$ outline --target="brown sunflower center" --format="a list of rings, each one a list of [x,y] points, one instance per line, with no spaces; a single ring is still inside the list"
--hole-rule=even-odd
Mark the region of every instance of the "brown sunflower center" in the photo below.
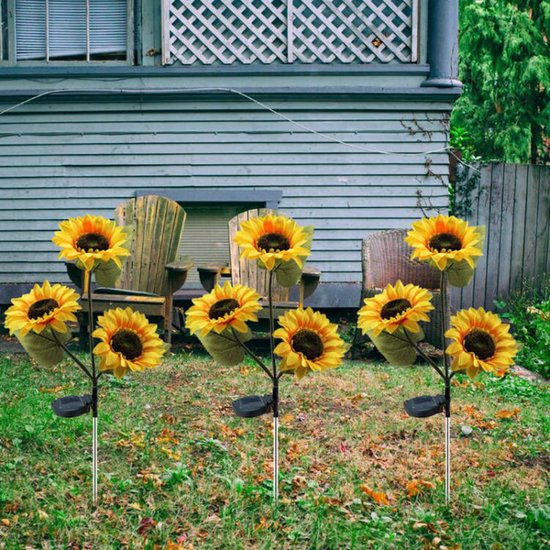
[[[483,360],[487,359],[493,356],[496,350],[495,344],[490,334],[482,330],[475,329],[468,333],[464,340],[464,347],[468,352],[473,353],[480,359]]]
[[[292,347],[295,352],[300,352],[309,360],[314,360],[320,357],[323,353],[324,347],[321,337],[313,331],[306,329],[301,329],[292,337]]]
[[[454,251],[462,249],[462,243],[459,237],[453,234],[449,233],[439,233],[431,238],[429,241],[429,247],[438,252],[447,251]]]
[[[381,319],[390,319],[406,311],[411,307],[411,303],[407,300],[403,298],[398,298],[388,302],[382,307],[381,314]]]
[[[208,315],[210,319],[217,319],[231,313],[240,306],[237,300],[230,298],[219,301],[215,303],[210,307]]]
[[[126,359],[131,360],[135,359],[141,355],[143,350],[143,345],[138,335],[133,331],[125,329],[121,329],[115,333],[111,340],[111,346],[114,351],[122,354]]]
[[[46,298],[33,303],[30,307],[28,311],[28,319],[35,319],[40,318],[45,315],[51,312],[59,306],[58,302],[51,298]]]
[[[101,251],[108,250],[110,246],[109,241],[106,237],[98,233],[88,233],[79,237],[76,242],[76,246],[83,251]]]
[[[271,251],[269,250],[280,251],[289,250],[291,246],[289,239],[283,235],[278,233],[266,233],[260,237],[257,241],[257,247],[267,252]]]

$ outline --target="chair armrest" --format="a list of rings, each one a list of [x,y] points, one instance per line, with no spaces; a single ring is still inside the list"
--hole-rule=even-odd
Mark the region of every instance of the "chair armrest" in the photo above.
[[[167,270],[168,280],[168,291],[170,295],[174,294],[177,290],[183,286],[187,278],[188,272],[193,266],[193,260],[188,257],[183,257],[170,263],[166,264],[165,269]]]
[[[189,257],[183,257],[165,265],[166,269],[170,272],[187,272],[192,268],[194,264],[193,260]]]
[[[220,278],[222,271],[225,266],[214,264],[205,264],[207,265],[198,266],[197,270],[199,274],[199,278],[203,289],[209,292],[213,289],[218,282]]]
[[[159,295],[151,292],[139,291],[124,289],[105,287],[97,287],[94,289],[94,293],[105,295],[120,296],[127,296],[150,297],[159,297]]]
[[[316,289],[320,281],[321,271],[316,268],[309,266],[305,266],[301,278],[301,284],[303,287],[303,297],[304,299],[312,295]]]

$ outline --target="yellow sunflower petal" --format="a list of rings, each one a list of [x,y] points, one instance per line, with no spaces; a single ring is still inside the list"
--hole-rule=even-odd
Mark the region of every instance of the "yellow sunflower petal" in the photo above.
[[[288,311],[277,320],[281,327],[274,332],[275,337],[282,340],[274,350],[275,354],[281,357],[281,370],[292,370],[299,379],[312,370],[319,371],[337,367],[341,364],[347,348],[345,344],[338,334],[335,325],[331,324],[325,315],[308,308]]]
[[[293,220],[284,216],[269,213],[265,216],[254,218],[248,221],[241,222],[240,227],[234,238],[235,243],[241,248],[241,257],[253,260],[258,260],[270,271],[282,262],[294,262],[301,268],[303,264],[303,259],[310,255],[308,243],[310,239],[307,231]]]
[[[217,285],[211,292],[193,301],[193,306],[186,311],[186,326],[193,334],[197,333],[201,336],[205,336],[212,331],[220,334],[230,327],[241,333],[248,333],[247,322],[258,320],[254,313],[263,308],[259,303],[260,296],[254,290],[242,285],[233,286],[227,281],[224,286]]]
[[[130,252],[123,246],[127,239],[121,228],[116,226],[115,222],[110,221],[100,216],[87,215],[83,217],[73,218],[60,223],[59,228],[52,240],[61,250],[58,257],[75,262],[86,270],[91,270],[99,263],[107,263],[112,259],[117,266],[121,267],[120,258],[128,256]]]
[[[129,370],[142,371],[146,368],[153,368],[159,365],[166,350],[165,345],[156,332],[156,325],[150,323],[142,313],[133,311],[130,307],[124,309],[118,308],[106,311],[98,320],[98,328],[93,332],[94,337],[100,340],[93,350],[94,354],[100,358],[102,370],[113,370],[116,377],[120,378]]]
[[[46,280],[42,286],[35,284],[32,290],[21,297],[12,300],[12,306],[5,311],[5,326],[11,334],[17,333],[22,337],[32,331],[38,334],[50,327],[59,333],[67,333],[66,321],[75,319],[73,314],[82,308],[78,303],[79,295],[70,288],[57,284],[52,285]]]
[[[456,263],[464,260],[472,269],[475,264],[475,259],[482,255],[483,228],[470,226],[467,222],[452,216],[437,215],[438,217],[426,218],[412,224],[412,230],[409,231],[405,240],[413,249],[411,258],[429,262],[439,270],[444,270]]]
[[[461,370],[466,369],[469,376],[474,377],[482,370],[500,376],[506,372],[514,362],[514,358],[517,351],[517,345],[509,331],[496,314],[486,311],[482,308],[477,309],[471,308],[467,310],[461,310],[451,317],[451,328],[446,334],[452,341],[445,351],[453,358],[453,370],[455,366]]]

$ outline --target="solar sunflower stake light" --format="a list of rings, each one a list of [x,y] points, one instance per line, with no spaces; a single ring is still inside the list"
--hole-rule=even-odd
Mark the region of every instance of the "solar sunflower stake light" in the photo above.
[[[87,215],[62,222],[52,241],[61,248],[60,256],[72,262],[83,271],[83,290],[87,295],[90,333],[89,340],[90,362],[86,363],[77,357],[67,346],[72,336],[67,323],[77,321],[75,313],[82,309],[78,301],[80,297],[74,290],[59,284],[52,285],[46,280],[41,287],[37,283],[29,293],[12,300],[12,305],[6,312],[5,326],[11,334],[15,335],[31,358],[43,367],[52,367],[68,356],[79,366],[91,382],[91,394],[61,397],[52,402],[52,409],[57,416],[69,418],[92,412],[92,501],[96,506],[98,495],[98,393],[100,376],[111,371],[119,379],[129,371],[142,371],[159,365],[166,350],[165,345],[156,333],[156,325],[150,324],[144,315],[129,308],[109,310],[99,317],[95,330],[91,280],[93,273],[97,283],[104,286],[113,286],[121,273],[122,266],[121,259],[130,254],[125,247],[127,237],[122,227],[102,217]],[[100,340],[94,348],[94,338]]]
[[[452,216],[439,216],[431,218],[426,218],[414,223],[405,240],[413,249],[411,259],[428,262],[432,267],[440,271],[441,306],[439,312],[441,316],[443,360],[439,365],[419,347],[419,342],[425,337],[419,322],[430,322],[429,312],[435,309],[431,302],[432,296],[427,290],[412,284],[404,285],[400,280],[394,285],[389,284],[380,294],[365,300],[365,305],[358,311],[358,324],[364,334],[368,334],[378,349],[390,363],[400,366],[411,366],[419,355],[434,369],[444,382],[444,394],[434,396],[420,396],[404,401],[405,410],[412,417],[423,418],[444,412],[445,460],[445,502],[449,504],[451,495],[450,438],[451,416],[451,380],[457,372],[465,372],[473,379],[480,371],[491,372],[498,376],[503,376],[512,364],[517,348],[507,326],[493,313],[478,309],[461,310],[451,317],[451,327],[448,326],[447,288],[449,284],[456,287],[464,287],[471,281],[478,258],[482,255],[484,228],[470,226],[464,221]],[[446,337],[452,342],[447,345]]]
[[[227,281],[222,288],[219,284],[209,293],[193,301],[193,305],[186,313],[186,327],[196,335],[210,355],[221,365],[228,366],[240,364],[246,355],[252,358],[270,379],[272,387],[271,394],[244,397],[233,402],[233,409],[238,416],[247,418],[259,416],[271,412],[273,416],[273,499],[277,504],[279,492],[279,383],[283,374],[293,374],[299,379],[313,371],[322,371],[338,367],[341,363],[347,347],[338,334],[336,325],[330,323],[326,316],[309,308],[305,309],[301,307],[288,311],[278,319],[279,328],[275,329],[273,301],[273,285],[275,281],[281,286],[292,287],[299,282],[305,262],[310,253],[313,231],[312,227],[302,227],[285,216],[270,213],[265,216],[242,222],[234,239],[241,249],[241,257],[258,263],[259,267],[267,271],[267,294],[269,313],[269,324],[270,356],[268,362],[261,358],[248,347],[247,342],[253,337],[247,323],[258,321],[256,313],[261,310],[260,295],[253,289],[240,285],[233,286]],[[275,338],[282,341],[275,345]]]

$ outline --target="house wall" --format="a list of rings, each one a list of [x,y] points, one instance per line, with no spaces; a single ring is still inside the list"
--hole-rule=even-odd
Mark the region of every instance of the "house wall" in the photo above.
[[[252,195],[255,189],[279,189],[283,194],[278,207],[303,224],[313,224],[316,230],[310,263],[322,269],[324,287],[316,294],[315,305],[357,305],[361,275],[360,242],[369,232],[408,226],[426,210],[447,206],[448,156],[445,151],[417,156],[404,155],[445,148],[448,138],[448,116],[452,99],[427,95],[392,97],[381,92],[356,96],[339,92],[339,97],[291,95],[262,99],[266,104],[304,126],[357,146],[384,151],[388,154],[360,151],[334,142],[291,123],[245,99],[227,93],[220,97],[197,93],[193,97],[167,93],[135,96],[48,97],[24,105],[0,116],[0,284],[17,283],[17,288],[44,280],[68,282],[51,237],[61,219],[91,213],[111,217],[115,205],[141,191],[171,188],[176,190],[224,188],[248,190]],[[395,79],[416,88],[418,77],[414,75]],[[1,102],[0,111],[18,102],[14,96]],[[21,82],[6,81],[7,88],[21,89]],[[155,88],[156,82],[142,83],[142,87]]]

